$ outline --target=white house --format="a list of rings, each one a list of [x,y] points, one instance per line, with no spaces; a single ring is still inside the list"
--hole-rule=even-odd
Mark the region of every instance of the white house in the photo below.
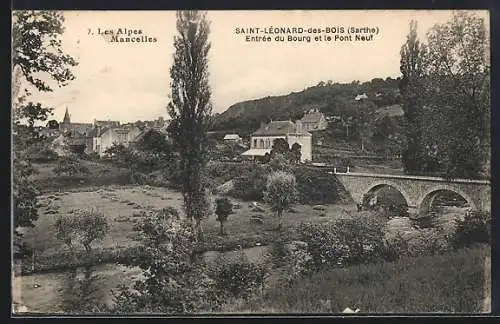
[[[266,153],[270,153],[275,139],[281,138],[286,140],[290,147],[297,142],[301,147],[301,162],[310,161],[312,160],[312,134],[303,129],[302,121],[298,120],[295,124],[291,121],[272,121],[266,125],[261,125],[261,127],[251,135],[250,149],[241,154],[244,156],[260,157],[265,156]]]
[[[226,134],[224,137],[224,142],[241,142],[242,139],[241,138],[238,134]]]
[[[139,128],[134,126],[134,127],[107,128],[102,129],[97,127],[92,135],[92,151],[95,152],[101,156],[104,155],[105,151],[113,145],[114,143],[118,144],[122,144],[127,147],[130,143],[135,141],[141,132]]]

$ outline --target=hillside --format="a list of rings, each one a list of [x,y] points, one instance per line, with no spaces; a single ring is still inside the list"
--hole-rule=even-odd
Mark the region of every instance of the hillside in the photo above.
[[[253,100],[236,103],[220,114],[214,115],[211,131],[237,132],[244,136],[257,129],[261,123],[271,120],[295,120],[301,118],[305,112],[312,108],[318,108],[327,116],[339,116],[350,117],[355,120],[366,113],[373,112],[378,108],[399,103],[399,80],[390,78],[384,79],[378,78],[362,83],[358,81],[343,84],[328,82],[323,82],[299,92],[292,92],[287,95],[267,97]],[[355,100],[356,96],[366,94],[361,100]]]

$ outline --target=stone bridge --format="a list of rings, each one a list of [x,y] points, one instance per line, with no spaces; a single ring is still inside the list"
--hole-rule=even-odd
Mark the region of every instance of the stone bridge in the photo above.
[[[389,187],[399,191],[406,201],[409,208],[421,215],[427,214],[437,196],[444,191],[450,191],[459,195],[465,199],[472,210],[478,210],[491,211],[491,183],[487,180],[477,180],[461,179],[447,180],[437,177],[380,174],[362,173],[351,173],[348,169],[346,173],[340,173],[334,170],[334,174],[357,203],[361,203],[365,194],[375,194],[383,188]]]

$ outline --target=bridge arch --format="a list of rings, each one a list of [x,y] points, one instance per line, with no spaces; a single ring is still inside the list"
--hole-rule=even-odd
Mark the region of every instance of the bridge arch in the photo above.
[[[430,210],[431,206],[440,191],[441,192],[446,191],[454,193],[460,196],[465,200],[466,200],[469,205],[473,210],[477,209],[474,200],[466,193],[460,189],[453,186],[445,185],[438,185],[433,187],[429,190],[424,193],[419,199],[417,203],[418,210],[419,214],[427,214]]]
[[[373,182],[362,191],[361,199],[361,203],[366,194],[375,193],[384,188],[391,188],[397,191],[401,194],[405,201],[408,207],[412,206],[413,202],[408,194],[402,187],[395,183],[391,181],[378,180],[380,181]]]

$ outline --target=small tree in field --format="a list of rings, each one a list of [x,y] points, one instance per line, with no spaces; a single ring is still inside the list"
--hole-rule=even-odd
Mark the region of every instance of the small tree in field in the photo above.
[[[100,212],[92,210],[79,210],[75,212],[75,216],[78,220],[77,223],[79,234],[80,241],[83,246],[88,254],[90,254],[92,248],[91,243],[97,240],[102,240],[106,235],[109,231],[110,227],[104,214]]]
[[[221,198],[216,199],[216,207],[215,214],[217,215],[217,219],[220,223],[220,234],[223,235],[225,234],[224,229],[224,224],[232,210],[233,205],[229,199],[225,197]]]
[[[56,238],[60,240],[66,244],[70,250],[71,254],[74,255],[74,244],[76,240],[77,242],[77,237],[78,233],[76,223],[76,218],[70,214],[66,214],[56,219],[54,226],[56,230]]]
[[[54,225],[56,229],[56,237],[65,243],[70,249],[73,255],[74,249],[74,243],[78,242],[83,245],[84,248],[88,255],[91,253],[92,249],[91,245],[94,241],[103,239],[109,231],[110,227],[104,214],[93,210],[75,210],[72,215],[65,215],[56,220]]]
[[[264,194],[264,200],[271,205],[271,209],[278,217],[279,221],[278,230],[281,230],[283,226],[283,211],[289,209],[296,200],[297,196],[295,175],[281,171],[272,172],[268,177],[266,187]]]

